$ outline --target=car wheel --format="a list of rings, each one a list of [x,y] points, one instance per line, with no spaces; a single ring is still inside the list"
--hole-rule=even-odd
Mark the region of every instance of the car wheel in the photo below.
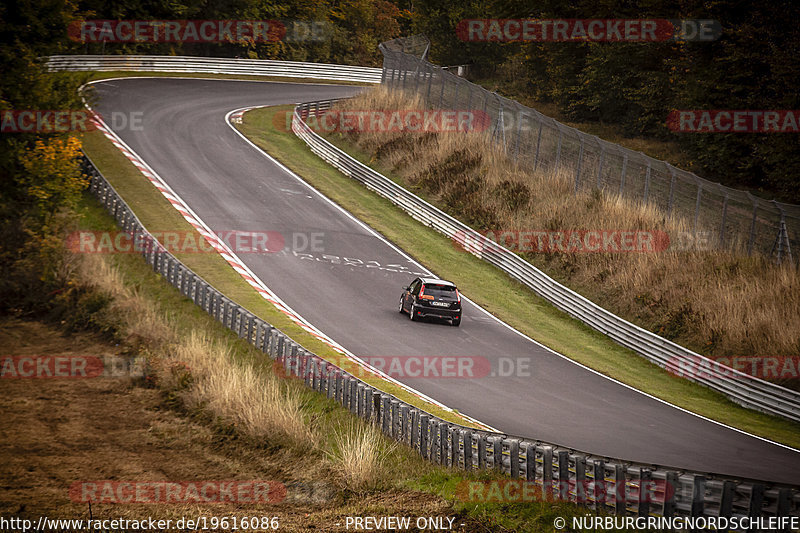
[[[404,299],[401,297],[399,304],[399,308],[398,310],[401,315],[404,311],[403,307],[403,303]]]
[[[456,327],[458,327],[459,326],[461,322],[461,318],[460,317],[452,320],[452,325]]]
[[[416,310],[415,306],[416,305],[412,303],[412,304],[409,311],[409,316],[410,320],[414,321],[416,320],[415,315]]]

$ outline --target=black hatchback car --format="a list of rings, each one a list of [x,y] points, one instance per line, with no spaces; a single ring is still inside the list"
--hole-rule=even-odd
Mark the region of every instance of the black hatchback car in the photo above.
[[[400,299],[399,308],[400,313],[408,313],[411,320],[418,320],[425,317],[432,317],[450,320],[453,326],[460,326],[462,311],[460,295],[456,286],[451,282],[434,278],[416,278],[409,286],[405,287]]]

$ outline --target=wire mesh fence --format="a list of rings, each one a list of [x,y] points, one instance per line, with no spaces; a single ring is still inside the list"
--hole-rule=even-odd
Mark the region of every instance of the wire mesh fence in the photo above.
[[[606,141],[563,124],[532,109],[468,81],[426,60],[429,42],[421,35],[382,43],[381,48],[384,57],[382,84],[393,90],[404,90],[418,95],[432,108],[478,111],[491,119],[491,137],[519,167],[555,175],[559,173],[574,182],[574,190],[596,189],[656,206],[668,216],[683,219],[694,235],[702,231],[709,246],[771,256],[778,262],[800,262],[800,206],[763,199],[710,181],[639,152]]]

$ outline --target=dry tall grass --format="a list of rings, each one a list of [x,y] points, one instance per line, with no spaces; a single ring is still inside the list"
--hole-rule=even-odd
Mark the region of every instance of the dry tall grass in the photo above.
[[[800,272],[790,265],[777,266],[763,258],[732,252],[670,250],[658,253],[527,253],[526,259],[594,301],[633,322],[710,356],[752,355],[798,355],[800,349]],[[654,207],[592,190],[575,195],[571,176],[553,176],[518,168],[484,135],[470,133],[349,132],[348,139],[392,169],[411,188],[421,191],[450,213],[482,230],[571,230],[606,229],[663,231],[673,235],[687,229],[686,221],[668,218]],[[424,109],[420,98],[378,88],[338,104],[341,109],[368,110]]]
[[[378,430],[362,421],[353,419],[347,424],[341,425],[334,419],[320,421],[319,413],[307,409],[309,392],[298,382],[282,378],[235,359],[227,341],[214,340],[208,334],[195,330],[181,335],[173,317],[153,301],[127,286],[120,271],[100,255],[85,255],[79,259],[78,280],[81,285],[110,298],[106,320],[113,321],[119,334],[147,354],[150,368],[154,369],[159,385],[181,398],[188,407],[201,409],[235,427],[243,434],[255,439],[284,445],[302,453],[311,453],[321,461],[333,464],[332,473],[338,476],[347,487],[356,490],[372,488],[389,477],[386,472],[386,453],[394,447]],[[330,439],[334,448],[326,449]]]
[[[388,456],[397,447],[396,443],[388,442],[377,429],[359,421],[352,420],[333,435],[333,449],[328,451],[326,455],[342,472],[343,479],[348,489],[355,490],[364,490],[377,488],[387,480],[389,471]]]

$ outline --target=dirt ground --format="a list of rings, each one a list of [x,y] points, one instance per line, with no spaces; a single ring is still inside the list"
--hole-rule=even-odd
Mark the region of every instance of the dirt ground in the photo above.
[[[361,495],[344,492],[330,482],[320,478],[320,468],[282,449],[271,449],[224,434],[207,422],[172,408],[163,390],[147,387],[141,378],[122,377],[10,379],[8,370],[0,381],[0,531],[22,530],[1,519],[17,518],[33,520],[34,526],[42,516],[52,519],[193,519],[206,516],[208,530],[230,530],[234,528],[211,528],[211,517],[278,517],[280,531],[346,531],[347,516],[411,516],[413,525],[418,517],[452,517],[454,531],[486,531],[485,527],[463,516],[456,516],[447,502],[428,494],[396,490]],[[163,503],[83,503],[69,493],[74,483],[101,480],[149,482],[158,481],[277,481],[286,488],[286,498],[278,503]],[[14,356],[124,356],[119,348],[85,332],[66,336],[58,330],[39,322],[2,318],[0,322],[0,363]],[[202,529],[183,527],[184,531]]]

